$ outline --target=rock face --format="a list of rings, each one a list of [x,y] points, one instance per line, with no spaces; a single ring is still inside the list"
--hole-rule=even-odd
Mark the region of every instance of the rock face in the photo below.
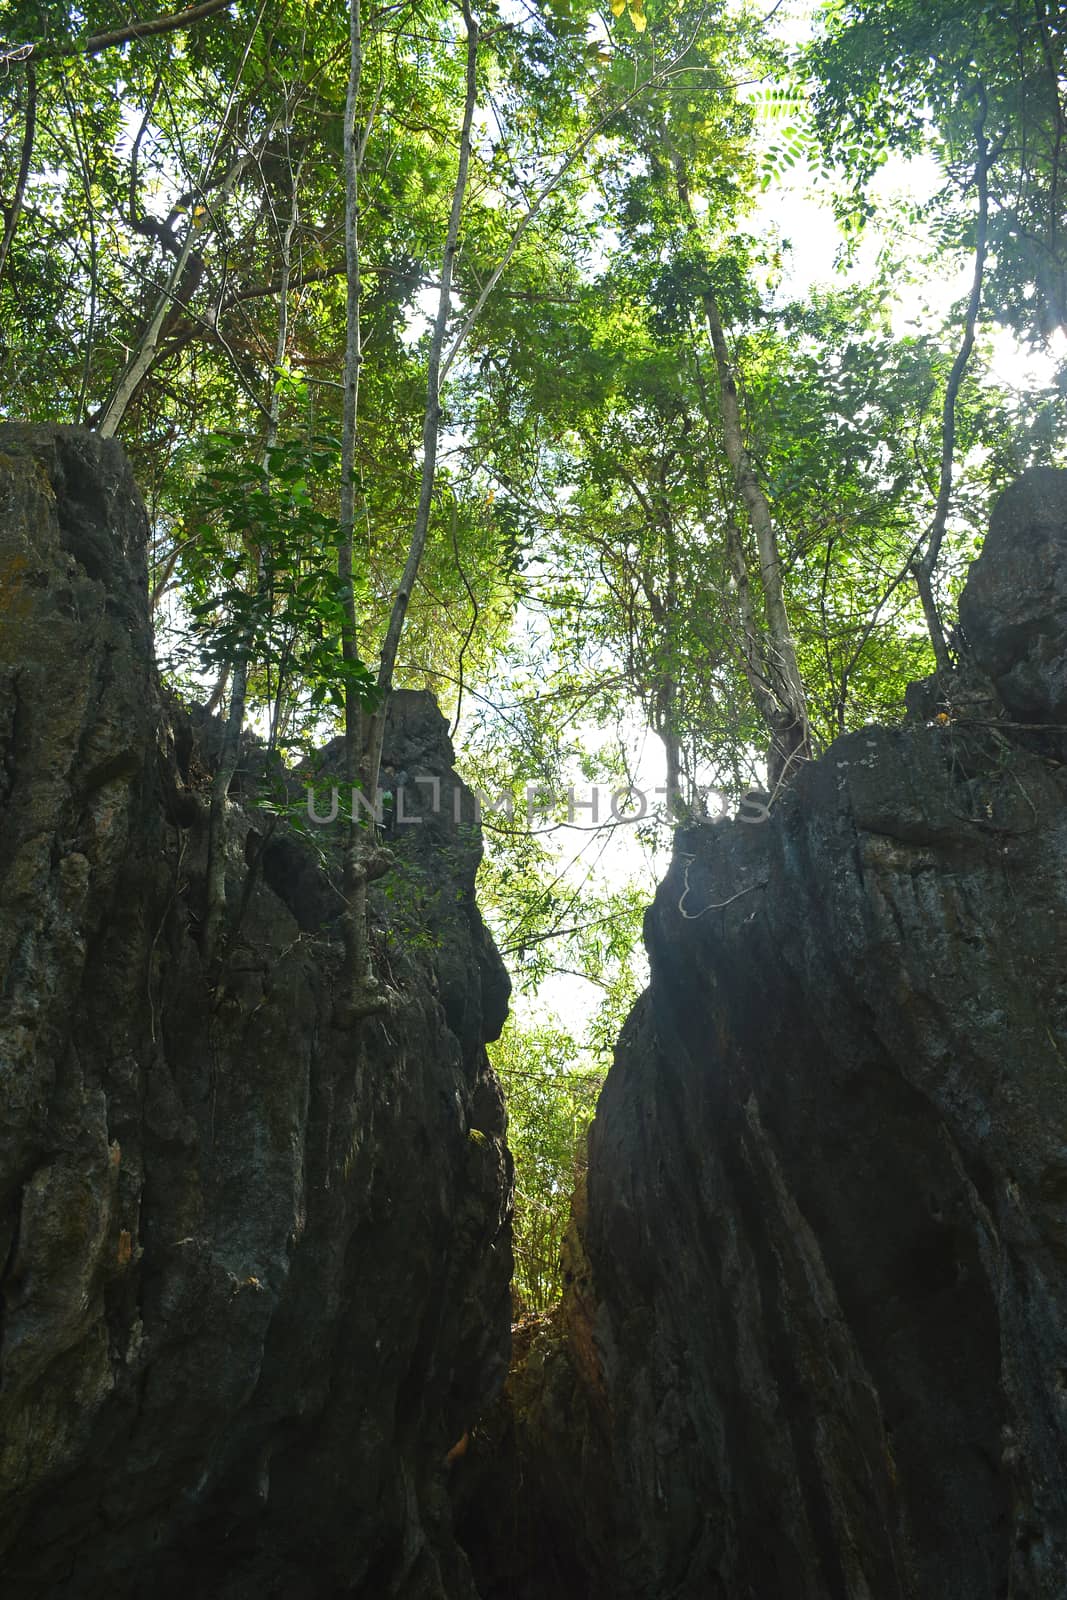
[[[509,1348],[510,1174],[501,1097],[484,1052],[506,1015],[507,981],[473,902],[478,833],[443,810],[397,836],[400,864],[377,903],[374,938],[379,969],[395,993],[392,1013],[343,1032],[333,1025],[340,902],[312,840],[236,804],[231,813],[229,893],[245,912],[222,972],[206,972],[200,951],[207,730],[161,702],[151,663],[143,509],[117,446],[73,430],[0,427],[0,1587],[6,1600],[188,1596],[473,1598],[468,1566],[452,1537],[443,1458],[502,1382]],[[455,785],[445,724],[428,696],[400,696],[386,747],[392,761]]]
[[[1062,471],[1036,467],[1023,476],[998,501],[980,560],[975,563],[960,603],[960,622],[975,654],[993,682],[1009,715],[1023,721],[1067,725],[1067,479]]]
[[[772,812],[678,833],[673,864],[645,921],[652,983],[628,1021],[592,1127],[587,1210],[579,1206],[569,1246],[570,1287],[560,1322],[513,1380],[513,1408],[500,1449],[533,1509],[514,1518],[535,1530],[524,1544],[467,1529],[484,1596],[597,1600],[1061,1600],[1067,1589],[1067,783],[1060,732],[1065,715],[1067,474],[1036,473],[1004,497],[960,608],[976,661],[936,692],[945,716],[842,737]],[[498,1467],[500,1524],[509,1517],[507,1472]]]

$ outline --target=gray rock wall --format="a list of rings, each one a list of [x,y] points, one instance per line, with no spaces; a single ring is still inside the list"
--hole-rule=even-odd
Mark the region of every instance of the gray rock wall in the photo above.
[[[502,1101],[483,1048],[504,1022],[508,983],[473,902],[479,838],[442,814],[399,839],[395,899],[376,900],[376,958],[397,998],[391,1014],[344,1032],[333,1026],[340,903],[314,848],[253,810],[232,809],[230,894],[250,892],[240,934],[222,973],[206,973],[199,949],[209,728],[162,704],[151,665],[143,509],[118,447],[72,429],[0,427],[0,1590],[7,1600],[355,1595],[462,1600],[475,1592],[451,1533],[443,1457],[503,1381],[509,1342],[510,1176]],[[428,696],[402,696],[388,736],[392,758],[451,779],[446,726]]]

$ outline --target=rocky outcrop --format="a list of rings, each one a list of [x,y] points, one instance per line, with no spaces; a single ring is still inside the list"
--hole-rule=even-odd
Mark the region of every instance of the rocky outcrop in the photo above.
[[[511,1380],[511,1411],[497,1433],[501,1464],[476,1492],[500,1488],[494,1526],[533,1528],[529,1537],[490,1537],[477,1517],[465,1526],[486,1597],[581,1596],[585,1600],[1058,1600],[1067,1592],[1067,778],[1062,734],[1067,633],[1067,474],[1033,473],[1003,499],[960,606],[972,661],[912,699],[930,715],[845,736],[803,773],[772,814],[680,831],[673,862],[645,922],[652,982],[628,1021],[591,1130],[588,1205],[575,1214],[563,1316]],[[526,1498],[509,1500],[507,1463]]]
[[[980,560],[975,563],[960,602],[960,621],[973,652],[993,683],[1009,716],[1043,726],[1067,724],[1067,499],[1063,472],[1048,468],[1032,469],[1002,496],[995,509]]]
[[[251,803],[256,760],[246,762],[244,801],[231,810],[229,898],[242,917],[222,969],[208,971],[200,953],[209,726],[162,704],[151,661],[143,509],[117,446],[71,429],[0,428],[0,1587],[6,1600],[347,1595],[461,1600],[475,1591],[451,1532],[444,1457],[502,1382],[508,1354],[510,1169],[502,1103],[483,1048],[504,1022],[508,983],[473,902],[478,830],[442,810],[396,836],[399,864],[375,902],[375,961],[394,997],[390,1013],[347,1030],[335,1027],[335,992],[342,956],[327,830],[273,823]],[[427,696],[400,696],[386,751],[393,761],[455,785],[444,722]]]

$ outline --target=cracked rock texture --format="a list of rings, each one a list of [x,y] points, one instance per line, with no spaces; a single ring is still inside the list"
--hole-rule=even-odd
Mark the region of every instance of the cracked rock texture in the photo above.
[[[677,834],[675,859],[646,918],[652,982],[627,1021],[591,1133],[588,1197],[578,1196],[565,1262],[569,1284],[562,1312],[512,1377],[487,1468],[471,1462],[465,1530],[485,1600],[1002,1600],[1061,1600],[1067,1592],[1067,793],[1064,684],[1067,659],[1067,473],[1031,472],[1003,497],[959,609],[973,655],[951,678],[916,687],[908,722],[847,735],[802,775],[768,820],[697,826]]]
[[[506,1015],[508,982],[473,901],[478,831],[442,811],[398,836],[399,865],[375,903],[375,957],[396,998],[391,1013],[346,1032],[335,1027],[340,902],[314,845],[253,807],[258,758],[251,752],[229,822],[229,898],[245,912],[222,973],[206,973],[198,945],[212,726],[162,702],[153,672],[146,592],[144,511],[118,446],[76,430],[8,425],[0,429],[0,1583],[5,1600],[167,1596],[474,1600],[467,1561],[453,1539],[443,1457],[503,1382],[509,1348],[510,1174],[502,1100],[484,1053]],[[385,754],[396,763],[455,784],[445,723],[428,695],[399,695]]]

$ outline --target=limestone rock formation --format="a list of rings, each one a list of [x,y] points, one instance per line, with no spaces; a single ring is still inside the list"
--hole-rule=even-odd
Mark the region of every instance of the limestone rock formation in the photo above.
[[[673,863],[645,920],[652,982],[626,1024],[591,1134],[587,1209],[575,1214],[564,1314],[511,1380],[512,1412],[498,1432],[498,1462],[470,1493],[498,1495],[497,1510],[464,1523],[486,1600],[993,1600],[1060,1600],[1067,1591],[1067,773],[1061,735],[1067,655],[1067,474],[1036,473],[1004,496],[960,609],[975,659],[932,697],[948,711],[842,737],[762,822],[737,820],[678,833]]]
[[[238,803],[231,812],[229,890],[244,916],[222,972],[206,972],[199,947],[209,726],[163,704],[153,672],[146,593],[144,512],[118,446],[75,430],[3,426],[0,439],[0,1589],[7,1600],[366,1596],[464,1600],[475,1592],[451,1530],[443,1458],[502,1382],[508,1354],[510,1169],[503,1106],[483,1048],[506,1014],[507,980],[473,902],[478,832],[443,811],[400,836],[391,896],[377,896],[374,937],[379,966],[396,997],[392,1013],[345,1032],[334,1027],[338,894],[313,842]],[[402,696],[388,736],[390,758],[455,786],[445,725],[428,696]]]
[[[1051,468],[1032,468],[998,500],[980,559],[974,565],[960,603],[960,620],[972,649],[993,682],[1010,717],[1039,724],[1067,725],[1067,475]]]

